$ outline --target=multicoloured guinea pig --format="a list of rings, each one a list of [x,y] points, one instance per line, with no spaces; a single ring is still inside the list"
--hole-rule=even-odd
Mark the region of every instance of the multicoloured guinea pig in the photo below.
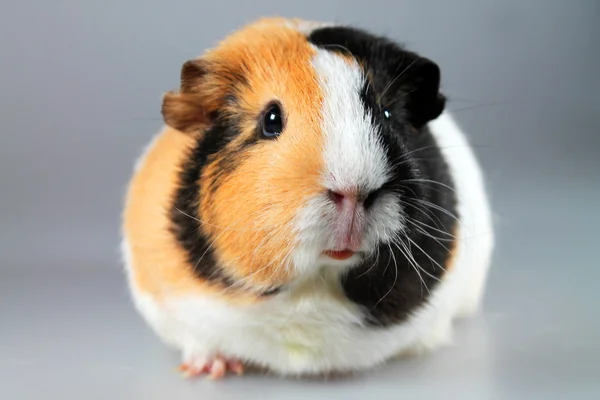
[[[230,371],[240,374],[247,365],[259,366],[281,376],[305,376],[354,372],[370,369],[400,355],[430,350],[449,342],[453,318],[470,315],[480,307],[494,241],[490,209],[481,170],[466,137],[445,109],[445,97],[440,92],[440,68],[432,61],[407,50],[392,41],[357,28],[291,19],[268,18],[253,22],[229,36],[209,52],[182,65],[180,90],[165,94],[161,110],[166,126],[153,140],[137,164],[129,186],[123,218],[123,253],[134,305],[158,336],[183,354],[182,368],[190,375],[205,374],[217,379]]]

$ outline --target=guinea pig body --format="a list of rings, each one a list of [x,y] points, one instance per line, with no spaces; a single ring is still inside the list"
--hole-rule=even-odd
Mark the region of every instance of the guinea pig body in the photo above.
[[[208,373],[218,378],[228,370],[240,372],[245,364],[257,365],[282,375],[308,375],[357,371],[371,368],[396,356],[433,349],[450,340],[453,319],[473,314],[481,303],[494,242],[491,215],[481,169],[463,132],[444,110],[445,98],[439,91],[440,73],[436,64],[385,39],[354,28],[283,19],[262,19],[232,34],[210,52],[183,65],[180,90],[165,94],[162,111],[166,124],[138,161],[128,189],[124,213],[122,250],[135,307],[163,341],[183,353],[183,368],[190,374]]]

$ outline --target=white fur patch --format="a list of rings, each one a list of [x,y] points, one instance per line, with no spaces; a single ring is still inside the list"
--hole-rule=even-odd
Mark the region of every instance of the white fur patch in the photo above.
[[[449,114],[443,113],[440,117],[430,123],[429,126],[448,165],[453,179],[458,203],[457,210],[460,217],[457,254],[455,261],[455,273],[459,282],[460,300],[454,301],[456,308],[455,312],[462,316],[470,315],[479,308],[484,289],[495,241],[492,217],[489,201],[485,186],[484,177],[478,161],[467,138],[460,128]]]
[[[387,163],[385,151],[380,138],[371,122],[371,118],[360,99],[360,93],[365,82],[364,74],[356,61],[352,64],[335,53],[315,48],[317,53],[313,60],[313,66],[320,79],[320,83],[324,96],[322,115],[322,130],[325,136],[324,156],[326,172],[324,178],[324,186],[333,190],[341,190],[351,187],[357,186],[370,190],[376,190],[388,180],[390,172]]]

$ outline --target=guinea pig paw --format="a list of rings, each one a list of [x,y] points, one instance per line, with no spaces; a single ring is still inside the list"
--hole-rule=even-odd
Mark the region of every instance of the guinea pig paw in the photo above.
[[[180,370],[185,378],[197,377],[201,375],[208,374],[208,378],[212,380],[217,380],[223,378],[229,370],[237,375],[242,375],[244,371],[244,366],[242,362],[238,360],[223,357],[218,355],[213,357],[187,357],[179,367]]]

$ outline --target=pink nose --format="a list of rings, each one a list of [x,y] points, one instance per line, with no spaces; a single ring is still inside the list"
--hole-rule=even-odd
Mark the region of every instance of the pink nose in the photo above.
[[[330,190],[329,190],[328,194],[332,201],[337,204],[341,204],[348,197],[353,197],[353,194],[348,192],[338,192]],[[355,194],[354,197],[356,197]]]
[[[369,192],[362,192],[357,189],[350,189],[346,190],[328,190],[329,197],[338,207],[355,209],[357,206],[361,206],[367,209],[371,206],[379,195],[380,190],[376,190]]]
[[[335,191],[329,190],[328,193],[331,200],[338,206],[344,208],[354,208],[359,204],[358,198],[357,191],[353,190],[339,191]]]
[[[363,208],[362,199],[359,199],[358,190],[352,190],[336,191],[328,190],[329,199],[336,205],[337,211],[337,215],[333,225],[336,250],[345,250],[349,249],[355,251],[359,248],[363,232]]]

